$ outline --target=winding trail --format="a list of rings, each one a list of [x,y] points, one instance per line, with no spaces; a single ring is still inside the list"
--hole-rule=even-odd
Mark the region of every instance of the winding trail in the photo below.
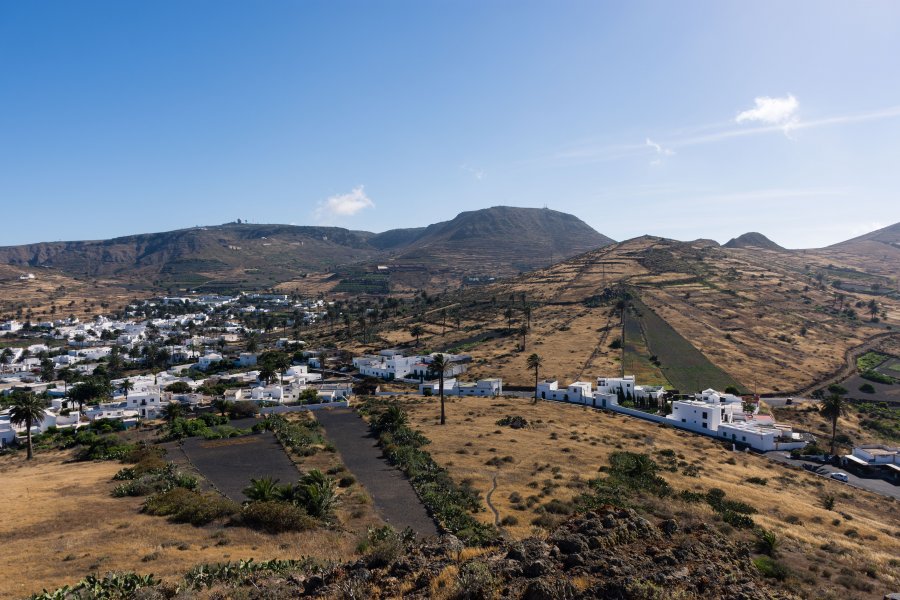
[[[492,486],[491,490],[487,492],[486,499],[486,503],[494,515],[494,525],[499,527],[500,521],[499,512],[493,504],[491,499],[494,492],[497,488],[497,474],[494,474],[492,481]]]
[[[857,366],[856,359],[871,350],[876,349],[879,344],[884,340],[900,334],[897,332],[889,332],[887,333],[877,334],[862,344],[848,349],[845,353],[845,364],[832,374],[801,390],[796,391],[793,395],[802,396],[808,395],[819,389],[825,388],[832,384],[839,383],[856,373]]]

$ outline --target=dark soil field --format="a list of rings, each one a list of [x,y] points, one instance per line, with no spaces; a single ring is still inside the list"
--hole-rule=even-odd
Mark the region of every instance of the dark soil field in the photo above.
[[[218,440],[205,440],[201,438],[190,438],[185,440],[181,447],[191,464],[219,491],[230,499],[239,502],[246,500],[243,490],[249,483],[251,478],[258,478],[268,476],[279,479],[281,483],[292,483],[299,479],[300,474],[272,432],[262,433]]]
[[[438,534],[437,528],[409,482],[401,472],[384,459],[374,437],[370,434],[368,426],[356,413],[348,410],[325,410],[317,413],[317,418],[325,429],[327,437],[338,449],[344,464],[372,496],[377,511],[384,520],[399,530],[409,527],[425,538]]]
[[[877,382],[866,379],[858,375],[855,375],[841,382],[841,385],[848,390],[847,396],[854,399],[866,401],[881,402],[888,402],[900,405],[900,384],[895,383],[891,385]],[[866,393],[858,389],[865,384],[869,384],[875,389],[875,393]],[[881,371],[880,367],[877,371]]]
[[[875,369],[877,371],[882,374],[896,379],[900,379],[900,359],[896,358],[890,358]]]
[[[697,391],[711,387],[718,390],[723,390],[729,386],[741,387],[731,376],[715,365],[703,354],[654,312],[638,300],[634,300],[633,305],[639,316],[642,330],[647,343],[647,350],[651,355],[656,355],[660,363],[660,370],[673,387],[683,392]]]

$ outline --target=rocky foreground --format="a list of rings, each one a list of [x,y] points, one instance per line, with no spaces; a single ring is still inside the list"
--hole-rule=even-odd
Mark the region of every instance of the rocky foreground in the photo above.
[[[726,598],[734,600],[758,600],[794,597],[761,578],[752,562],[748,549],[737,546],[705,525],[681,528],[673,519],[654,524],[630,510],[608,509],[575,516],[555,530],[547,539],[530,538],[523,541],[505,542],[480,554],[466,548],[454,537],[448,535],[398,551],[394,557],[376,552],[369,557],[313,575],[264,578],[242,588],[238,595],[248,598],[310,597],[333,598],[521,598],[532,600],[595,598],[626,599],[688,598]]]

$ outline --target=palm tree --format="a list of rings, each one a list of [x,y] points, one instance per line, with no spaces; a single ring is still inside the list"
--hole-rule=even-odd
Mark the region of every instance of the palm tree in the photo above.
[[[508,321],[507,331],[508,330],[509,332],[512,328],[512,318],[514,313],[513,312],[512,308],[507,308],[504,312],[504,317],[506,317]]]
[[[411,336],[415,337],[416,341],[416,346],[419,347],[419,340],[420,336],[425,332],[423,328],[420,324],[416,324],[411,327],[410,332]]]
[[[244,495],[251,501],[272,501],[277,499],[282,495],[281,486],[278,485],[278,479],[268,476],[257,479],[251,477],[250,483],[243,491]]]
[[[522,338],[522,352],[524,352],[526,348],[526,337],[528,330],[527,326],[523,323],[519,329],[519,333],[521,334]]]
[[[433,359],[431,365],[431,369],[438,374],[439,382],[439,390],[441,410],[440,422],[441,426],[445,424],[445,413],[444,390],[444,379],[445,373],[449,367],[449,362],[444,354],[437,354]]]
[[[58,372],[59,379],[63,381],[64,385],[64,395],[68,396],[68,384],[75,382],[79,378],[79,374],[68,367],[65,367]]]
[[[212,401],[212,407],[220,412],[221,416],[225,416],[227,412],[231,407],[232,403],[227,400],[223,398],[218,398]]]
[[[134,383],[127,378],[125,378],[121,384],[121,388],[123,391],[126,402],[128,398],[128,391],[134,389]]]
[[[261,367],[259,371],[259,379],[263,381],[267,384],[271,383],[276,377],[276,370],[273,364],[269,363],[264,363]]]
[[[868,302],[867,307],[870,313],[872,322],[876,322],[875,321],[878,315],[879,309],[878,303],[873,298]]]
[[[525,303],[523,307],[523,313],[526,321],[526,325],[530,330],[530,326],[532,311],[532,307],[530,303]]]
[[[184,412],[184,410],[181,404],[177,402],[171,402],[163,408],[162,414],[165,420],[171,423],[176,419],[182,416]]]
[[[537,391],[539,375],[539,370],[542,365],[542,358],[536,353],[534,353],[528,356],[526,364],[528,369],[533,369],[535,374],[535,382],[534,403],[538,402],[537,401]]]
[[[831,453],[834,456],[836,448],[836,432],[838,420],[842,416],[846,416],[848,412],[848,403],[839,393],[833,393],[823,400],[819,410],[820,414],[831,420],[832,428]]]
[[[10,423],[17,426],[24,424],[26,429],[27,449],[27,460],[33,459],[33,450],[31,428],[36,424],[40,424],[46,416],[45,406],[43,400],[39,398],[32,393],[16,393],[10,412]]]

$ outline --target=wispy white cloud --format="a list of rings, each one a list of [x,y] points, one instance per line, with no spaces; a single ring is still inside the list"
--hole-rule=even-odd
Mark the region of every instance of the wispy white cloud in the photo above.
[[[486,176],[485,172],[481,169],[477,169],[466,164],[460,165],[460,169],[472,175],[475,179],[479,181],[483,180]]]
[[[566,165],[591,164],[646,156],[647,147],[651,147],[659,153],[668,150],[674,154],[677,149],[693,146],[714,143],[739,138],[774,133],[783,133],[787,135],[803,130],[898,118],[900,114],[900,105],[863,112],[845,114],[802,121],[796,117],[796,109],[790,110],[789,102],[787,108],[775,109],[765,105],[755,119],[745,118],[741,123],[763,123],[755,126],[738,126],[724,124],[717,126],[706,126],[695,129],[693,134],[689,133],[670,137],[657,141],[646,138],[644,144],[597,144],[583,143],[539,160],[545,164]],[[741,114],[758,110],[759,106]]]
[[[352,216],[364,209],[369,208],[374,208],[375,204],[365,193],[364,186],[361,185],[356,187],[348,193],[344,194],[335,195],[319,202],[317,207],[314,212],[315,218],[320,221],[325,221],[339,217],[347,217]]]
[[[796,120],[799,103],[793,95],[789,94],[784,98],[776,98],[764,96],[755,98],[755,107],[741,112],[735,118],[735,123],[756,122],[772,125],[783,125]]]
[[[646,138],[646,145],[654,149],[657,155],[655,159],[650,162],[650,166],[657,166],[663,163],[663,157],[673,155],[676,153],[669,148],[665,148],[660,144],[655,142],[649,138]]]

